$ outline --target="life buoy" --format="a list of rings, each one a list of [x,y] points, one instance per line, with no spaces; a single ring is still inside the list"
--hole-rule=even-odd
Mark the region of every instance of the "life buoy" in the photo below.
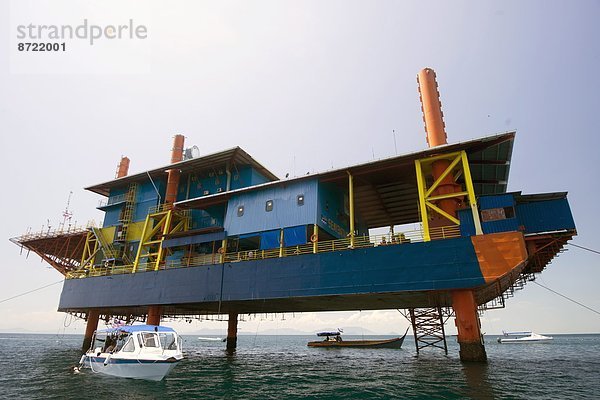
[[[319,237],[315,234],[313,234],[310,238],[311,242],[313,243],[317,242],[318,238]]]
[[[223,247],[222,247],[218,249],[218,253],[220,254],[224,254],[225,251]]]

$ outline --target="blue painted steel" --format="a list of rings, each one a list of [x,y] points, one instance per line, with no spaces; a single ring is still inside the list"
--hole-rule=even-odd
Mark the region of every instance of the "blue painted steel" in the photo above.
[[[472,236],[476,234],[473,218],[473,214],[471,209],[464,209],[458,211],[458,215],[460,222],[460,228],[461,236],[465,237],[468,236]]]
[[[520,225],[524,226],[525,233],[536,233],[563,230],[566,229],[571,230],[575,229],[575,225],[567,199],[558,199],[554,200],[539,201],[520,204],[517,204],[516,209],[517,215]]]
[[[286,298],[379,293],[398,293],[406,291],[445,290],[472,288],[485,284],[470,237],[451,239],[403,245],[373,247],[334,252],[187,268],[169,269],[161,271],[66,280],[64,284],[59,307],[61,311],[78,308],[129,306],[155,304],[212,303],[219,301],[260,301]]]
[[[316,217],[317,191],[317,180],[304,180],[302,181],[279,185],[249,192],[233,195],[228,204],[224,227],[230,236],[279,229],[294,226],[314,224]],[[265,207],[268,200],[273,200],[273,211],[266,211]],[[304,205],[298,205],[297,195],[304,195]],[[241,205],[245,208],[242,216],[238,216],[238,209]]]
[[[116,327],[98,330],[96,332],[103,333],[115,333],[124,332],[128,333],[141,332],[143,331],[148,332],[176,332],[172,328],[164,326],[156,325],[124,325],[122,326]]]
[[[202,234],[179,238],[167,239],[162,242],[162,248],[168,248],[178,246],[184,246],[192,244],[205,243],[216,241],[220,241],[224,239],[227,233],[224,232],[216,232],[214,233]]]
[[[137,222],[144,221],[149,213],[149,209],[158,205],[159,198],[153,185],[148,178],[145,182],[139,184],[136,198],[136,202],[132,219],[133,222]],[[164,200],[166,183],[163,179],[154,179],[154,183],[159,191],[162,200]]]
[[[506,232],[515,231],[519,230],[519,220],[515,217],[513,218],[509,218],[501,220],[492,221],[486,222],[482,222],[482,229],[485,234],[492,233]]]
[[[478,198],[479,207],[481,210],[507,207],[514,206],[515,202],[513,194],[504,194],[502,195],[482,196]]]
[[[340,238],[346,237],[349,231],[349,215],[347,191],[341,190],[337,185],[329,183],[321,183],[320,181],[318,191],[319,195],[318,210],[319,217],[317,223],[322,228],[335,237]]]
[[[191,229],[199,229],[213,227],[223,227],[223,216],[225,208],[224,206],[217,206],[215,207],[211,207],[206,210],[190,210],[190,223]]]
[[[105,209],[105,214],[103,222],[103,227],[107,227],[114,226],[118,224],[119,224],[119,220],[121,212],[123,206],[124,205],[120,204]]]
[[[298,227],[284,228],[284,242],[285,246],[295,246],[305,244],[307,243],[307,226],[296,226]]]
[[[260,234],[261,238],[260,243],[260,250],[266,250],[280,247],[280,230],[273,230],[271,231],[263,232]]]

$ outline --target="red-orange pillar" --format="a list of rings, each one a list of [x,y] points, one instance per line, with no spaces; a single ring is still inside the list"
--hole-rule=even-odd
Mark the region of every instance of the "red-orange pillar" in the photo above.
[[[117,179],[123,177],[127,176],[130,163],[130,159],[128,158],[129,157],[123,156],[120,161],[118,165],[116,176]]]
[[[160,323],[162,312],[162,307],[160,306],[155,305],[153,306],[148,306],[147,324],[150,325],[160,325]]]
[[[487,357],[481,333],[480,321],[477,310],[477,304],[474,297],[474,292],[471,290],[460,290],[452,292],[452,304],[455,314],[455,321],[458,332],[458,340],[460,347],[460,357],[461,361],[468,361],[485,362]]]
[[[237,345],[238,313],[229,313],[227,336],[226,349],[229,351],[233,351],[236,349]]]
[[[99,320],[99,310],[89,310],[87,314],[87,321],[82,348],[82,352],[85,353],[90,348],[91,344],[92,337],[97,328]]]
[[[175,202],[177,197],[180,175],[181,174],[179,169],[171,169],[167,171],[168,175],[165,199],[165,204],[171,204]],[[185,137],[182,135],[175,135],[174,140],[171,158],[171,164],[179,162],[183,160],[183,150]]]
[[[461,290],[452,292],[452,306],[455,312],[461,361],[478,361],[485,362],[487,358],[482,338],[476,301],[472,290]],[[417,76],[427,139],[430,148],[447,144],[447,138],[435,72],[428,67],[419,72]],[[442,181],[436,190],[435,195],[447,194],[461,191],[460,185],[456,184],[450,173]],[[437,205],[444,211],[453,217],[457,217],[457,209],[460,203],[459,198],[451,198],[438,201]],[[442,159],[432,163],[432,176],[435,181],[441,176],[450,164],[449,160]],[[436,214],[429,223],[431,227],[437,227],[448,225],[448,220],[444,217]]]

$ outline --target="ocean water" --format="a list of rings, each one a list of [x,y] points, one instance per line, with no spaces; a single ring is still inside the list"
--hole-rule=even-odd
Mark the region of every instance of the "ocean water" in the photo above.
[[[237,353],[229,356],[224,350],[224,343],[201,341],[195,336],[184,336],[185,358],[163,382],[154,382],[106,377],[86,369],[77,374],[72,371],[79,359],[82,337],[69,335],[0,334],[0,398],[13,399],[254,399],[490,399],[600,399],[600,335],[555,335],[552,343],[517,345],[498,344],[495,337],[486,337],[486,347],[489,359],[488,364],[462,364],[458,357],[458,345],[453,338],[448,338],[449,355],[445,357],[441,351],[425,351],[417,358],[412,337],[407,337],[402,349],[316,349],[305,346],[312,336],[239,336]]]

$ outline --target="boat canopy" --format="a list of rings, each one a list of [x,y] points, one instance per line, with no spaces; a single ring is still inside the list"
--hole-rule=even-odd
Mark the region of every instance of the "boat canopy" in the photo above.
[[[156,325],[126,325],[117,327],[98,330],[97,329],[97,333],[126,333],[143,332],[141,331],[150,332],[171,332],[175,333],[174,329],[168,327]]]
[[[317,336],[321,337],[326,336],[338,336],[342,333],[338,332],[321,332],[317,333]]]

